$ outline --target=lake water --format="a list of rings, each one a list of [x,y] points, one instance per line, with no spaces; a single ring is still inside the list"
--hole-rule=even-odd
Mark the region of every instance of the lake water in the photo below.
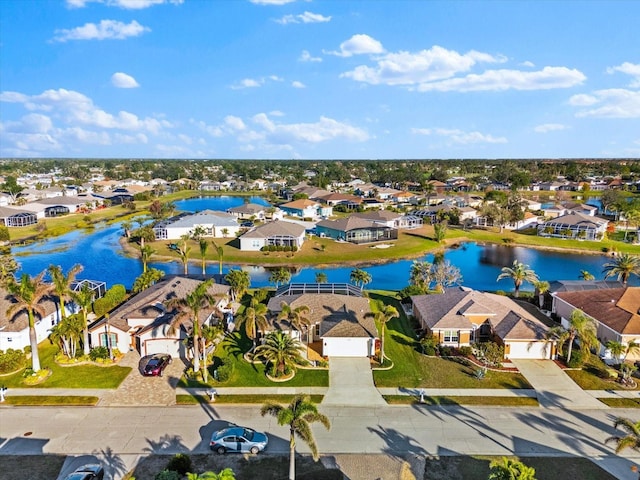
[[[130,289],[135,279],[143,272],[140,260],[125,257],[121,252],[119,243],[123,230],[119,224],[109,225],[102,224],[92,231],[75,231],[66,235],[31,245],[12,248],[12,252],[21,266],[20,274],[25,272],[35,276],[50,265],[60,265],[66,273],[77,262],[85,268],[78,278],[105,281],[109,287],[115,284],[121,284]],[[530,266],[544,280],[577,280],[581,270],[586,270],[601,280],[603,265],[610,259],[602,255],[583,255],[543,251],[521,247],[510,247],[499,245],[480,245],[469,243],[446,252],[444,258],[462,270],[463,285],[480,290],[513,290],[513,284],[510,280],[495,281],[502,267],[511,265],[516,259]],[[366,288],[398,290],[408,285],[412,260],[401,260],[362,268],[372,275],[372,281]],[[197,211],[207,209],[222,210],[243,204],[242,197],[210,197],[175,202],[179,209],[187,211]],[[329,282],[348,282],[350,274],[354,267],[339,267],[320,269],[310,267],[293,270],[291,280],[297,282],[314,282],[316,272],[321,271],[327,274]],[[251,284],[255,287],[268,286],[269,270],[259,266],[241,266],[251,274]],[[170,274],[181,274],[183,270],[182,264],[177,261],[166,263],[150,263],[151,267],[160,269]],[[190,273],[198,274],[202,271],[198,261],[198,252],[193,251],[193,261],[188,269]],[[217,263],[208,264],[207,272],[211,274],[217,273]],[[252,197],[250,202],[266,204],[260,197]],[[638,277],[632,277],[629,284],[640,285]],[[421,259],[433,261],[433,255],[427,255]],[[224,265],[224,273],[233,267]],[[380,250],[380,256],[384,258],[385,250]],[[525,285],[523,289],[531,289],[531,285]]]

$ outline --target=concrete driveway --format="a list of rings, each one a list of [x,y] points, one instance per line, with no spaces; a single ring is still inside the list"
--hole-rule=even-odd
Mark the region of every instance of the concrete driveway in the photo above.
[[[329,357],[329,388],[322,401],[322,405],[349,406],[383,406],[387,405],[379,392],[375,387],[373,380],[370,362],[369,358],[349,357]]]
[[[536,391],[540,406],[547,408],[580,409],[604,409],[608,407],[584,391],[552,360],[536,360],[512,359],[511,361]]]

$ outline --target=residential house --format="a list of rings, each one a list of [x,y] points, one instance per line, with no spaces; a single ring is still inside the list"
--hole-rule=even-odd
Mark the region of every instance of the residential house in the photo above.
[[[338,193],[330,193],[325,195],[314,197],[314,199],[319,201],[327,205],[334,207],[338,205],[343,205],[348,208],[352,209],[356,208],[361,205],[363,201],[362,197],[348,194]]]
[[[423,219],[414,215],[405,215],[400,213],[387,210],[377,210],[374,211],[358,213],[354,213],[350,216],[368,220],[385,225],[392,228],[400,229],[404,228],[409,229],[421,227],[423,223]]]
[[[92,346],[112,346],[122,352],[136,350],[143,356],[158,353],[167,353],[175,357],[187,358],[185,339],[192,333],[193,323],[190,316],[184,317],[180,324],[175,324],[177,310],[167,308],[167,301],[185,298],[195,290],[203,281],[197,278],[173,275],[165,277],[151,287],[139,293],[111,312],[108,318],[103,318],[91,324],[89,328]],[[219,312],[227,309],[229,286],[214,284],[206,291],[218,300],[215,305],[200,310],[198,320],[201,325],[212,325],[218,321]]]
[[[263,221],[270,219],[274,220],[283,218],[283,212],[279,209],[274,207],[250,203],[227,209],[227,212],[238,219],[238,220]]]
[[[567,328],[572,315],[575,310],[580,310],[594,321],[597,327],[597,336],[601,344],[601,351],[608,341],[615,341],[627,345],[632,341],[640,344],[640,287],[627,287],[623,286],[618,288],[605,288],[575,291],[557,292],[553,294],[553,311],[560,319],[563,326]],[[640,355],[636,354],[628,358],[635,359],[640,359]]]
[[[555,347],[547,341],[546,335],[548,331],[547,318],[529,303],[516,301],[504,296],[476,291],[465,287],[447,288],[442,294],[420,295],[411,297],[413,314],[427,334],[435,335],[441,345],[454,347],[469,346],[478,342],[493,341],[504,346],[506,358],[550,359],[555,355]]]
[[[538,225],[538,235],[545,236],[552,236],[564,238],[576,238],[586,240],[601,240],[605,234],[608,224],[608,220],[580,213],[569,213],[547,221]]]
[[[323,205],[319,202],[307,199],[300,199],[280,205],[280,209],[287,215],[288,215],[304,219],[310,218],[308,219],[316,220],[323,217],[327,217],[331,216],[333,212],[333,208],[328,205]]]
[[[292,336],[299,339],[324,357],[338,356],[343,357],[373,357],[379,344],[375,323],[370,313],[371,309],[367,298],[363,297],[362,290],[352,285],[340,284],[292,284],[280,288],[274,297],[269,300],[268,308],[275,319],[281,313],[283,303],[294,309],[303,306],[309,307],[309,317],[311,327],[301,331],[296,330],[286,321],[274,320],[274,326],[282,331],[291,332]]]
[[[358,244],[365,243],[394,240],[397,239],[398,233],[397,229],[388,226],[384,223],[369,220],[351,215],[351,216],[334,220],[322,220],[316,224],[316,231],[317,235]]]
[[[24,209],[9,207],[0,207],[0,224],[9,227],[20,227],[32,225],[38,223],[38,217],[36,213]]]
[[[239,237],[240,246],[240,250],[245,251],[260,251],[263,247],[274,246],[294,247],[299,250],[305,242],[306,228],[302,225],[284,220],[277,220],[252,228],[248,231]]]
[[[180,239],[183,235],[187,235],[191,236],[198,227],[203,230],[205,237],[234,237],[240,230],[240,226],[234,216],[225,212],[209,210],[204,210],[194,214],[181,214],[160,222],[153,228],[157,240],[175,240]]]

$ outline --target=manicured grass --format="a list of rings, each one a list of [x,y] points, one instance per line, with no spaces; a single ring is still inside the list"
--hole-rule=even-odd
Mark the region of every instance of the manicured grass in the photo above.
[[[419,397],[404,395],[390,395],[382,397],[390,404],[395,405],[423,405],[427,406],[448,405],[464,405],[487,406],[515,406],[538,407],[539,404],[536,398],[524,397],[501,397],[461,396],[425,396],[423,404],[419,401]]]
[[[610,377],[607,372],[608,367],[595,355],[591,355],[581,370],[565,370],[565,373],[577,384],[584,390],[631,390],[625,387]],[[640,391],[640,386],[635,389]]]
[[[50,395],[29,395],[27,396],[7,396],[5,399],[6,404],[17,406],[93,406],[97,404],[100,398],[93,396],[72,396]]]
[[[83,365],[64,367],[58,365],[54,360],[58,348],[45,339],[39,346],[39,350],[41,367],[50,369],[53,373],[43,382],[33,386],[27,385],[23,382],[23,373],[19,372],[2,378],[2,383],[9,388],[99,388],[110,389],[117,388],[124,379],[130,372],[132,368],[116,366],[104,367],[93,365]]]
[[[536,471],[535,479],[540,480],[572,479],[589,480],[617,480],[614,476],[603,470],[587,458],[579,457],[507,457],[519,460],[528,466],[533,467]],[[499,460],[503,457],[477,456],[443,456],[439,457],[428,457],[426,460],[424,480],[487,480],[490,470],[489,464],[493,460]]]
[[[598,400],[610,407],[617,408],[640,408],[640,399],[634,398],[612,398],[606,397],[604,398],[598,398]]]
[[[283,382],[273,382],[265,376],[265,367],[262,363],[256,364],[247,362],[242,355],[251,349],[251,342],[243,331],[233,333],[225,338],[216,349],[214,356],[218,358],[230,358],[233,365],[232,372],[228,381],[222,382],[216,381],[211,374],[207,385],[201,381],[189,379],[190,380],[181,379],[179,386],[190,387],[222,386],[227,387],[271,387],[284,386],[288,387],[307,386],[317,386],[324,387],[328,386],[329,380],[328,370],[322,369],[296,369],[296,375],[290,380]]]
[[[67,457],[64,455],[52,455],[2,455],[0,474],[0,478],[5,479],[37,480],[52,479],[57,479]]]
[[[265,402],[270,401],[282,404],[289,404],[295,395],[262,395],[258,394],[254,395],[217,395],[215,402],[211,402],[208,396],[195,394],[197,395],[176,395],[176,403],[180,405],[211,404],[217,403],[228,404],[261,404]],[[310,400],[316,404],[322,401],[324,395],[309,395]]]
[[[394,365],[390,370],[374,370],[374,380],[377,387],[433,388],[505,388],[510,389],[533,388],[522,375],[515,373],[488,371],[484,379],[478,380],[473,373],[479,368],[468,364],[462,359],[458,360],[424,356],[416,350],[417,339],[409,321],[401,307],[397,299],[380,293],[370,293],[371,299],[394,305],[400,313],[400,318],[392,320],[387,324],[385,338],[385,355],[390,358]]]

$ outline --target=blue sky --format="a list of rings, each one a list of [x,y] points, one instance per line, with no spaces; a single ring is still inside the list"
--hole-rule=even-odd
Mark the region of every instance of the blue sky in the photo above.
[[[640,1],[493,1],[313,0],[4,0],[0,2],[0,157],[210,158],[317,159],[640,157]]]

